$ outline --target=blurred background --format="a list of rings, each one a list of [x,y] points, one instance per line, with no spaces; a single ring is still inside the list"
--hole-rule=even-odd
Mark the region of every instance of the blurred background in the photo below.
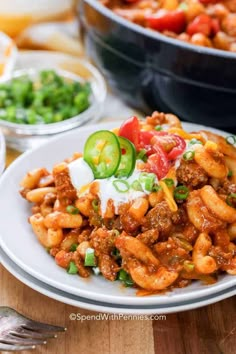
[[[13,38],[19,49],[35,49],[62,50],[65,52],[81,55],[82,51],[80,44],[76,39],[78,36],[78,28],[75,19],[77,0],[39,0],[35,1],[27,0],[0,0],[0,31],[4,32],[12,38]]]
[[[106,85],[100,73],[91,65],[85,55],[81,38],[78,17],[78,0],[39,0],[35,1],[29,0],[0,0],[0,82],[4,84],[13,78],[18,71],[31,69],[40,71],[45,69],[62,70],[76,74],[79,80],[89,82],[92,87],[92,93],[90,99],[90,108],[84,114],[76,115],[77,120],[65,121],[65,117],[52,128],[52,124],[44,125],[40,131],[40,126],[27,122],[19,126],[19,122],[24,123],[17,117],[4,117],[5,112],[11,109],[5,107],[6,100],[0,103],[0,130],[5,136],[8,149],[7,160],[8,164],[19,153],[14,150],[23,151],[36,146],[55,134],[71,129],[77,126],[102,119],[103,121],[115,119],[123,119],[133,114],[133,110],[119,99],[111,94],[106,95]],[[15,108],[18,113],[17,103],[14,102]],[[1,90],[0,96],[7,93]],[[23,89],[21,84],[21,95]]]

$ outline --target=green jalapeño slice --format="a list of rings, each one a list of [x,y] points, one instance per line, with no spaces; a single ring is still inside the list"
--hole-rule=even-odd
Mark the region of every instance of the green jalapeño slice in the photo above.
[[[129,177],[133,172],[135,167],[136,159],[136,151],[134,146],[132,142],[131,142],[127,139],[123,137],[119,136],[118,138],[120,146],[121,154],[121,160],[118,168],[115,174],[115,176],[119,178],[122,177]]]
[[[95,178],[100,179],[107,178],[114,175],[119,166],[121,158],[121,152],[119,143],[118,139],[116,135],[110,131],[106,130],[102,130],[96,132],[89,136],[86,142],[84,149],[84,159],[89,165],[93,171]]]

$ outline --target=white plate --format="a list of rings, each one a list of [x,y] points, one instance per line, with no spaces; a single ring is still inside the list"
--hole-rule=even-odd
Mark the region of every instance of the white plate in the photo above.
[[[84,143],[89,135],[93,132],[99,129],[109,129],[120,124],[120,122],[104,124],[85,127],[72,131],[52,140],[41,146],[24,154],[13,163],[2,176],[0,180],[0,193],[1,197],[0,202],[1,217],[0,230],[0,245],[8,256],[21,268],[29,274],[45,283],[63,291],[89,299],[123,305],[171,305],[171,303],[176,303],[196,299],[200,297],[212,295],[216,293],[227,289],[236,285],[236,277],[228,275],[221,276],[216,284],[205,286],[197,282],[183,289],[177,289],[164,295],[159,295],[144,297],[139,297],[135,296],[135,290],[128,288],[122,288],[118,282],[110,282],[99,276],[94,276],[89,279],[84,279],[77,276],[71,276],[66,273],[64,269],[58,267],[54,261],[39,243],[33,233],[27,219],[30,214],[30,206],[19,194],[19,182],[27,171],[37,167],[44,166],[50,170],[54,164],[73,154],[74,151],[82,151]],[[186,130],[197,130],[202,127],[191,124],[184,124]]]
[[[167,305],[159,305],[135,306],[131,305],[127,306],[123,305],[114,305],[104,302],[100,302],[91,300],[67,293],[57,289],[38,280],[25,272],[9,259],[9,257],[0,249],[0,261],[7,270],[19,280],[31,288],[39,292],[40,293],[58,301],[81,308],[93,311],[97,311],[115,314],[127,314],[138,315],[165,314],[179,312],[206,306],[230,297],[236,295],[236,286],[233,287],[227,290],[215,293],[214,296],[208,296],[197,299],[194,301],[185,301],[182,303],[174,303]]]

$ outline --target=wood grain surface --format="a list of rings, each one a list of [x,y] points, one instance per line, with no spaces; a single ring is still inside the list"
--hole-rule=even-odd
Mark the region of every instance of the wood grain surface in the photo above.
[[[91,315],[95,313],[58,302],[36,292],[17,280],[6,270],[0,265],[0,305],[9,306],[14,308],[23,314],[36,320],[67,327],[67,332],[60,334],[57,339],[48,341],[48,345],[39,347],[31,353],[40,354],[119,354],[151,354],[155,353],[166,354],[236,354],[236,302],[234,297],[200,309],[174,314],[167,314],[165,320],[111,320],[91,321],[87,320],[83,322],[70,320],[69,316],[71,313],[85,315]]]

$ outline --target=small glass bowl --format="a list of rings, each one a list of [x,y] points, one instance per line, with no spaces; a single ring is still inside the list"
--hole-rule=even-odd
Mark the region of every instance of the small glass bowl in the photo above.
[[[5,140],[4,136],[1,132],[0,130],[0,175],[1,175],[5,168],[5,164],[6,162],[5,157],[6,159],[6,153]]]
[[[89,82],[91,86],[92,92],[90,96],[90,107],[80,114],[57,123],[28,125],[30,124],[20,124],[9,122],[4,120],[0,120],[0,128],[5,136],[7,145],[8,146],[19,151],[24,151],[39,145],[44,142],[49,138],[56,135],[75,128],[91,121],[95,121],[99,119],[102,113],[104,100],[105,100],[107,92],[105,82],[102,76],[94,66],[86,62],[77,60],[84,69],[85,77],[80,76],[68,71],[53,68],[61,77],[75,81],[82,82]],[[20,77],[26,75],[33,79],[37,79],[39,73],[42,69],[29,68],[13,72],[12,77],[0,82],[9,82],[11,79]]]

